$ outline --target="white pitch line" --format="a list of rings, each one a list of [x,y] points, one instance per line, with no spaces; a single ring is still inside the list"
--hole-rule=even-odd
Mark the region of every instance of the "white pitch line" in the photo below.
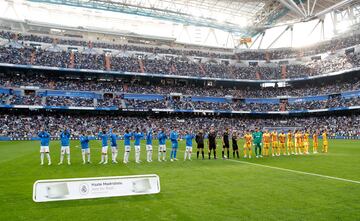
[[[353,180],[336,177],[324,175],[313,173],[311,173],[300,171],[289,169],[279,167],[275,167],[261,164],[247,162],[245,161],[241,161],[233,160],[229,159],[230,161],[235,162],[252,165],[256,166],[263,167],[280,170],[290,172],[301,174],[309,175],[314,176],[331,179],[336,180],[353,183],[360,184],[360,181]]]

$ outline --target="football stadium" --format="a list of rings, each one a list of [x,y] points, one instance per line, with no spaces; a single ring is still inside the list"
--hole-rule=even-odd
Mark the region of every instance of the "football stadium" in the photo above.
[[[88,0],[0,0],[0,220],[117,220],[313,220],[360,220],[360,0]]]

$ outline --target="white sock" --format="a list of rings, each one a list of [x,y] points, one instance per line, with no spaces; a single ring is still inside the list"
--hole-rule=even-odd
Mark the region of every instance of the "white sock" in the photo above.
[[[68,154],[67,157],[68,163],[70,163],[70,154]]]
[[[104,162],[104,155],[102,153],[101,158],[101,162]]]
[[[112,152],[112,160],[114,163],[114,152]]]
[[[158,153],[158,161],[162,160],[161,159],[161,156],[162,152],[160,150]]]
[[[61,154],[60,159],[60,163],[63,163],[64,154]]]
[[[88,153],[88,162],[90,162],[90,153]]]
[[[186,160],[187,156],[187,151],[185,151],[184,156],[184,160]]]
[[[152,150],[150,150],[149,153],[149,160],[152,161]]]
[[[140,151],[135,151],[135,158],[136,162],[139,162],[140,156]]]
[[[167,159],[166,158],[166,151],[163,151],[163,160]]]
[[[82,153],[82,157],[83,163],[86,163],[85,157],[85,153]]]
[[[116,161],[118,155],[118,151],[116,150],[114,154],[114,160]]]
[[[188,155],[188,159],[191,160],[191,156],[192,152],[189,152]]]
[[[44,162],[44,153],[40,153],[41,164],[45,163]]]
[[[126,163],[129,162],[129,152],[126,151],[124,154],[124,160]]]
[[[105,159],[106,164],[108,161],[108,155],[106,154],[104,157]]]
[[[51,163],[51,160],[50,155],[51,154],[47,153],[46,154],[48,161],[48,163]]]

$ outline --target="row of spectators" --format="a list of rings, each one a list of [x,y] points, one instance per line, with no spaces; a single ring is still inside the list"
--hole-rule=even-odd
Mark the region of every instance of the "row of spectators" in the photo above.
[[[180,99],[172,99],[171,97],[167,97],[163,100],[150,100],[128,99],[124,99],[120,97],[98,99],[78,97],[70,97],[48,96],[45,97],[28,95],[20,96],[18,95],[0,95],[1,100],[7,100],[6,104],[21,105],[36,105],[59,106],[95,107],[113,107],[133,109],[142,109],[165,108],[187,110],[224,110],[247,111],[254,111],[261,112],[268,111],[291,110],[304,110],[323,109],[341,107],[360,106],[360,97],[354,97],[346,98],[339,96],[330,97],[329,99],[320,101],[302,101],[291,103],[282,103],[281,105],[278,103],[261,103],[255,102],[251,103],[247,103],[242,100],[233,99],[226,102],[215,102],[193,101],[188,97]]]
[[[51,67],[102,70],[106,70],[130,72],[141,72],[166,75],[176,75],[196,77],[206,77],[230,79],[272,79],[293,78],[305,77],[323,74],[341,70],[345,70],[360,66],[360,54],[358,53],[335,57],[330,60],[316,60],[303,64],[290,64],[286,65],[286,72],[283,72],[282,67],[278,65],[272,66],[236,66],[228,64],[210,63],[201,63],[179,58],[151,59],[147,57],[139,58],[134,56],[130,57],[110,57],[107,66],[105,55],[101,54],[84,54],[77,52],[72,53],[68,51],[56,52],[52,52],[41,49],[25,48],[0,47],[0,63],[47,66]]]
[[[252,130],[256,127],[262,128],[269,127],[296,127],[313,131],[327,129],[329,136],[339,135],[342,136],[360,136],[360,119],[359,115],[343,116],[300,117],[278,118],[261,118],[257,119],[247,118],[225,118],[217,116],[189,117],[164,117],[144,116],[130,117],[106,115],[102,115],[98,116],[94,115],[62,114],[51,113],[43,114],[20,114],[2,113],[0,120],[0,136],[7,136],[16,138],[21,137],[35,137],[41,127],[45,127],[53,137],[58,137],[62,129],[67,128],[71,130],[73,136],[77,136],[84,131],[91,131],[96,134],[102,128],[107,128],[111,126],[118,129],[119,133],[124,133],[125,129],[135,130],[137,127],[141,129],[147,129],[151,127],[155,133],[161,128],[165,128],[167,132],[173,127],[178,127],[182,132],[189,131],[197,131],[201,129],[206,132],[213,126],[220,136],[227,126],[232,130],[243,132],[250,129]]]
[[[303,85],[294,87],[274,88],[270,87],[266,88],[247,86],[235,88],[229,88],[209,87],[190,85],[167,85],[154,83],[134,81],[126,84],[125,79],[117,78],[106,81],[102,80],[94,79],[81,78],[69,76],[63,76],[40,74],[10,72],[8,73],[0,73],[0,86],[11,88],[30,87],[37,87],[41,89],[84,91],[109,92],[124,93],[157,94],[168,95],[172,93],[182,93],[183,95],[224,97],[229,94],[235,98],[266,98],[282,96],[295,96],[297,97],[341,93],[345,91],[351,91],[360,90],[360,79],[353,79],[338,81],[322,84]]]
[[[206,57],[228,59],[233,59],[235,58],[233,54],[216,52],[205,51],[195,50],[186,50],[174,48],[166,48],[152,47],[150,46],[146,47],[134,45],[122,44],[115,44],[100,42],[91,42],[80,40],[60,38],[54,38],[46,36],[35,35],[31,34],[24,34],[4,31],[0,31],[0,38],[9,39],[7,40],[16,39],[22,41],[42,42],[51,44],[55,43],[63,45],[79,46],[84,47],[88,47],[91,43],[91,47],[98,48],[110,49],[126,51],[134,51],[151,53],[156,54],[172,54],[188,56],[193,56]]]
[[[195,56],[228,59],[253,60],[269,60],[293,58],[318,54],[328,52],[332,52],[336,50],[353,46],[360,43],[360,34],[349,34],[344,37],[336,38],[318,43],[307,47],[299,48],[301,49],[288,48],[264,50],[246,50],[235,55],[221,53],[219,52],[208,52],[197,50],[185,50],[173,48],[146,47],[133,45],[104,43],[105,42],[92,42],[90,47],[130,51],[146,52],[156,54],[171,54],[189,56]],[[44,36],[29,34],[23,34],[4,31],[0,31],[0,37],[6,39],[16,39],[22,41],[28,41],[50,43],[55,43],[65,45],[80,46],[85,47],[89,46],[89,42],[83,40],[79,40],[59,38],[54,39],[53,37]]]

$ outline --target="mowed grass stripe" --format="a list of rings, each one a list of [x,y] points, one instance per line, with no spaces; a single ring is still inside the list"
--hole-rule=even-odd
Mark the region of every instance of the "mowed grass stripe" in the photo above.
[[[229,159],[228,161],[239,163],[262,167],[279,170],[289,172],[301,174],[315,176],[324,178],[337,180],[347,182],[353,183],[360,184],[360,181],[353,180],[342,178],[330,176],[313,173],[306,172],[289,169],[278,167],[270,166],[262,164],[253,163],[240,160],[235,160]]]

